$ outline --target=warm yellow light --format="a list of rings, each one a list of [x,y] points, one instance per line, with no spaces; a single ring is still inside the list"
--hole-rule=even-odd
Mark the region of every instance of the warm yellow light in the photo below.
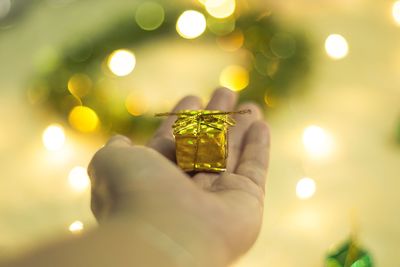
[[[338,34],[332,34],[327,37],[327,38],[325,42],[325,48],[327,55],[333,59],[341,59],[347,56],[349,49],[348,44],[345,38],[342,36]]]
[[[327,155],[332,152],[333,144],[333,140],[330,134],[328,134],[325,130],[320,127],[312,125],[304,129],[303,136],[303,143],[306,150],[311,156],[316,157],[322,157]]]
[[[136,59],[134,54],[131,51],[127,50],[121,49],[115,51],[108,57],[108,61],[107,63],[109,68],[111,72],[117,76],[125,76],[131,73],[135,67],[136,63]]]
[[[82,222],[80,221],[76,221],[72,223],[69,227],[70,228],[68,228],[71,233],[77,234],[81,232],[84,228],[84,226]]]
[[[236,6],[236,1],[234,0],[206,0],[205,2],[205,6],[208,13],[212,16],[216,18],[225,18],[230,16],[234,13]]]
[[[84,191],[89,187],[90,183],[86,168],[79,166],[75,166],[69,173],[68,177],[68,181],[70,185],[74,190],[79,191]]]
[[[313,179],[306,177],[299,180],[296,186],[296,195],[301,199],[307,199],[312,197],[315,193],[316,189],[316,185]]]
[[[42,138],[43,143],[46,149],[51,150],[49,151],[54,151],[58,150],[62,148],[65,142],[65,135],[63,127],[57,124],[53,124],[49,126],[48,126],[43,133]]]
[[[220,85],[234,91],[238,91],[242,90],[248,86],[249,82],[249,75],[248,71],[244,67],[236,65],[231,65],[227,67],[221,72],[219,80],[220,80]]]
[[[144,2],[144,3],[140,5],[137,9],[135,17],[137,23],[142,29],[147,30],[149,31],[154,30],[161,26],[164,20],[164,16],[165,16],[163,7],[159,4],[155,2]]]
[[[243,33],[239,30],[237,30],[228,35],[222,36],[217,38],[217,43],[222,49],[226,51],[233,52],[241,48],[244,42],[244,37]]]
[[[78,130],[82,132],[92,132],[96,130],[99,124],[99,119],[95,111],[85,106],[75,106],[71,111],[69,115],[69,122],[71,126]]]
[[[127,98],[125,102],[125,104],[126,108],[131,115],[135,116],[139,116],[143,114],[143,113],[147,111],[147,106],[144,100],[139,95],[135,93],[131,93]]]
[[[395,22],[399,25],[400,25],[400,1],[397,1],[393,3],[392,10],[392,15]]]
[[[79,74],[75,74],[69,79],[68,84],[68,89],[72,95],[76,96],[76,97],[80,98],[88,94],[92,86],[92,82],[90,78],[90,77],[85,74],[77,73]]]
[[[193,39],[200,36],[205,30],[206,28],[206,20],[203,14],[197,11],[193,10],[188,10],[184,12],[183,12],[178,19],[176,26],[176,29],[179,34],[183,37],[189,39]]]

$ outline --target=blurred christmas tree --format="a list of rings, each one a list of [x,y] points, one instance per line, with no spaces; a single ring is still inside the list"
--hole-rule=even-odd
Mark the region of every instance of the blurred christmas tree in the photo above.
[[[120,16],[119,20],[101,33],[87,36],[74,44],[60,48],[59,57],[49,57],[44,68],[33,80],[34,85],[28,93],[30,102],[35,105],[49,107],[63,118],[75,129],[81,132],[89,132],[100,131],[108,135],[115,132],[131,135],[137,132],[146,135],[146,131],[151,132],[158,123],[152,114],[147,114],[138,102],[130,101],[130,95],[119,98],[110,95],[105,80],[129,75],[135,67],[136,61],[134,54],[128,49],[121,48],[133,47],[165,37],[192,39],[192,45],[197,45],[197,39],[215,41],[226,51],[245,50],[249,56],[248,64],[244,66],[230,66],[223,70],[220,77],[221,85],[240,92],[241,100],[250,100],[260,103],[264,108],[273,107],[278,100],[293,93],[295,83],[307,76],[310,68],[309,46],[304,35],[282,28],[269,13],[241,13],[234,0],[228,0],[223,7],[194,5],[189,8],[179,7],[164,3],[144,1],[134,10]],[[134,13],[135,19],[131,18]]]

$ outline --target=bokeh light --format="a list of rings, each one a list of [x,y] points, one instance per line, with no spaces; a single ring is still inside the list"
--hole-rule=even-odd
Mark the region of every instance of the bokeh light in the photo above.
[[[66,139],[63,127],[57,124],[52,124],[45,129],[42,136],[42,140],[44,145],[47,150],[52,151],[60,150],[64,145]]]
[[[155,2],[144,2],[144,3],[140,5],[137,9],[135,17],[137,24],[143,29],[149,31],[154,30],[161,26],[163,22],[165,17],[165,13],[163,7],[159,4]]]
[[[75,190],[80,192],[84,191],[89,187],[90,183],[86,168],[79,166],[75,166],[77,167],[72,168],[68,176],[68,181],[71,187]]]
[[[330,134],[320,127],[318,126],[312,125],[305,128],[303,134],[303,138],[302,136],[304,146],[306,150],[311,156],[316,157],[321,157],[326,156],[332,152],[333,144],[333,140]]]
[[[5,18],[8,14],[10,12],[11,6],[11,1],[9,0],[0,0],[0,19]]]
[[[296,186],[296,195],[301,199],[307,199],[312,197],[315,193],[316,189],[316,185],[314,180],[310,178],[306,177],[299,180]]]
[[[71,233],[78,234],[84,229],[84,224],[80,221],[75,221],[71,224],[70,224],[69,228],[68,228]]]
[[[392,10],[392,15],[395,22],[399,25],[400,25],[400,1],[397,1],[393,3]]]
[[[231,17],[224,19],[220,19],[211,16],[207,17],[207,26],[210,31],[215,34],[219,36],[225,36],[228,34],[232,33],[235,29],[235,23],[236,23],[235,19]]]
[[[333,59],[341,59],[347,56],[349,49],[348,44],[346,40],[342,35],[336,34],[332,34],[327,37],[327,38],[325,42],[325,48],[327,55]]]
[[[233,52],[241,48],[244,42],[244,36],[242,32],[243,31],[237,30],[228,35],[222,36],[217,38],[217,43],[221,49],[225,50],[226,51]]]
[[[228,66],[221,72],[219,80],[220,80],[220,85],[227,88],[232,90],[233,91],[238,91],[242,90],[248,86],[249,82],[249,75],[248,70],[241,66],[237,65],[231,65],[229,66]]]
[[[119,49],[119,50],[114,51],[108,58],[107,64],[111,72],[117,76],[121,76],[120,77],[128,75],[134,70],[136,63],[136,57],[131,51],[123,49]]]
[[[207,12],[212,16],[219,19],[224,18],[231,16],[234,12],[236,7],[236,1],[234,0],[206,0],[204,5],[205,5]]]
[[[79,98],[83,97],[89,93],[91,89],[92,85],[92,81],[88,75],[82,73],[78,73],[71,76],[71,77],[68,82],[68,89],[72,95],[73,95]]]
[[[69,115],[69,122],[72,127],[79,131],[86,133],[95,131],[99,125],[99,119],[95,111],[88,107],[84,106],[75,106],[71,111]]]
[[[146,112],[148,108],[146,104],[146,101],[144,101],[143,97],[136,93],[131,93],[127,98],[125,102],[125,104],[126,108],[131,115],[135,116],[139,116]]]
[[[176,29],[179,34],[183,37],[187,39],[193,39],[199,37],[205,31],[206,27],[206,20],[203,14],[197,11],[193,10],[188,10],[184,12],[183,12],[178,19],[176,26]]]

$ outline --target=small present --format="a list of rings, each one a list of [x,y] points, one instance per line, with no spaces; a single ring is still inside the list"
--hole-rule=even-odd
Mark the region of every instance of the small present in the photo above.
[[[234,112],[226,112],[215,110],[184,110],[174,113],[169,113],[155,114],[159,116],[177,115],[178,117],[173,126],[173,134],[175,138],[176,146],[176,154],[177,164],[186,172],[195,171],[221,172],[226,170],[226,163],[228,155],[228,128],[235,125],[235,121],[230,116],[230,114],[238,113],[241,114],[250,112],[250,110],[245,110]]]

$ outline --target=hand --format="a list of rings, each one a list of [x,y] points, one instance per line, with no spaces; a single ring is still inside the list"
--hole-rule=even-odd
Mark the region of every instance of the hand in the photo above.
[[[166,235],[170,243],[187,253],[198,266],[225,266],[247,251],[257,238],[261,226],[263,209],[265,180],[269,157],[269,132],[266,123],[261,120],[261,112],[255,104],[244,104],[237,109],[251,109],[252,114],[234,115],[237,125],[229,130],[229,150],[227,162],[227,171],[220,174],[200,172],[191,177],[175,165],[175,147],[171,126],[176,118],[170,116],[162,124],[146,147],[132,145],[128,138],[121,136],[115,136],[94,156],[89,167],[89,172],[92,183],[92,210],[101,225],[117,218],[127,224],[132,223],[132,227],[139,227],[138,222],[154,230],[155,234]],[[206,109],[228,111],[235,110],[237,95],[226,89],[220,89],[215,91]],[[181,100],[175,107],[174,111],[186,109],[202,109],[200,99],[191,95]]]

